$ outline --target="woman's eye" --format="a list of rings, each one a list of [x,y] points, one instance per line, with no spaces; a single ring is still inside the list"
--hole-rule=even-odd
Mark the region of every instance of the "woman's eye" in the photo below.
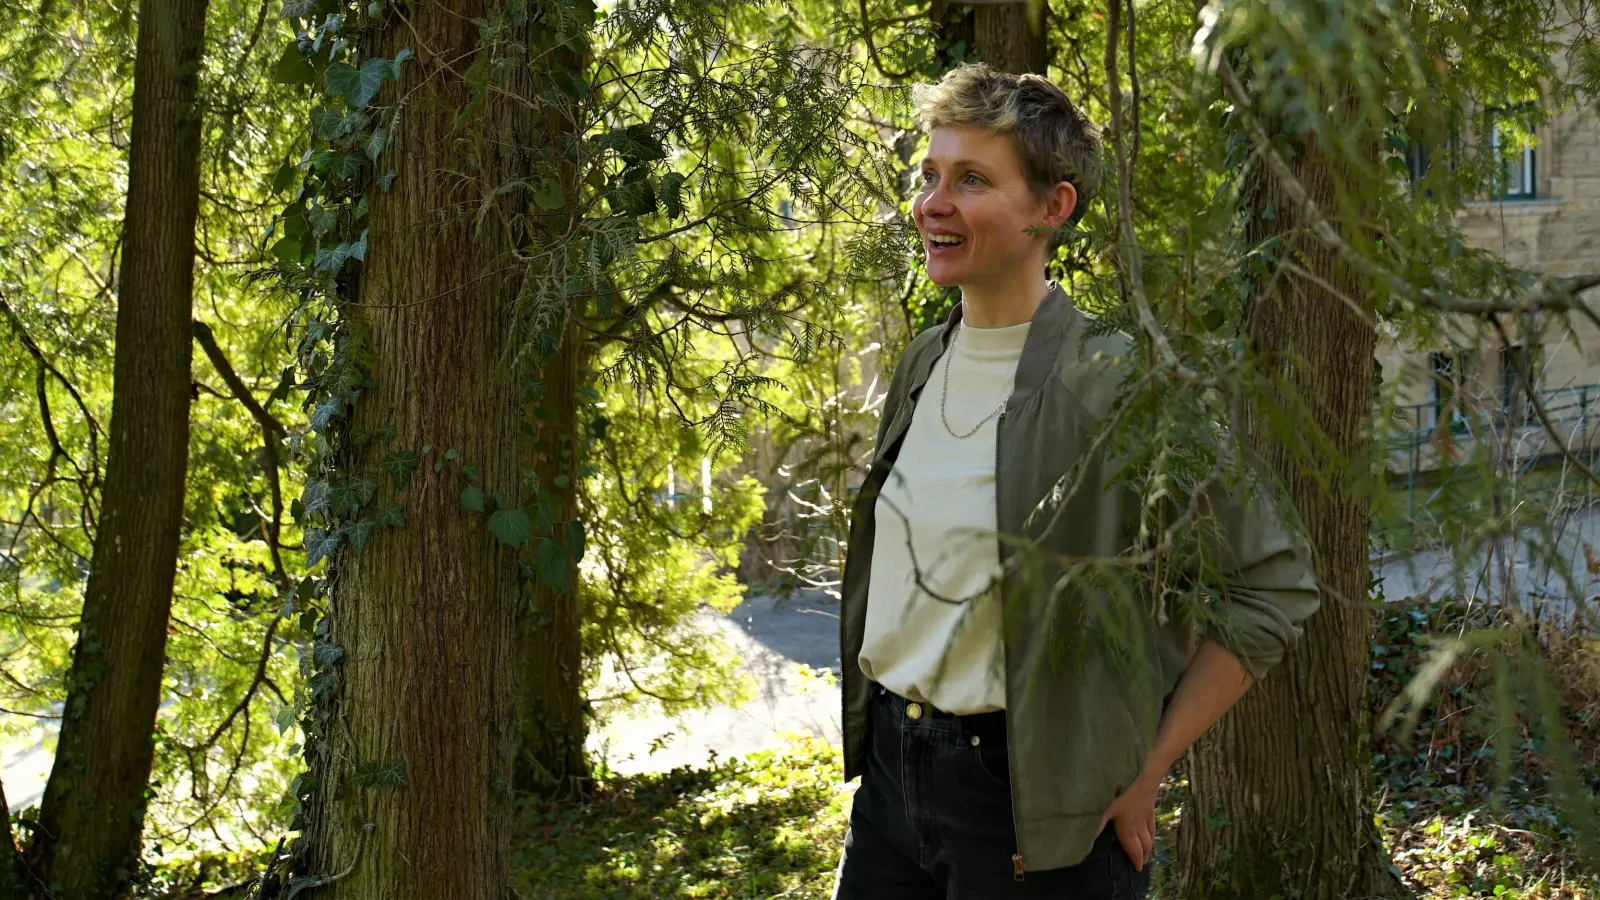
[[[929,170],[925,170],[921,173],[920,177],[923,184],[928,184],[935,180],[935,174]]]
[[[981,184],[983,179],[975,173],[968,173],[964,180],[965,183],[970,184]]]

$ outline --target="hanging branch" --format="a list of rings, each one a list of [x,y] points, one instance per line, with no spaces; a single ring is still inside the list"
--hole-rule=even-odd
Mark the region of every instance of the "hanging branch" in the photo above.
[[[280,539],[283,508],[280,478],[279,445],[286,435],[286,428],[258,402],[249,388],[234,369],[220,348],[210,327],[204,322],[196,321],[192,324],[194,338],[236,398],[256,418],[263,435],[267,477],[272,508],[271,519],[264,518],[263,523],[276,576],[281,589],[288,590],[292,586],[281,556]]]
[[[1181,363],[1156,319],[1148,301],[1143,278],[1141,250],[1133,226],[1132,182],[1133,172],[1124,137],[1123,99],[1117,58],[1123,0],[1109,0],[1107,22],[1106,68],[1111,120],[1110,127],[1117,172],[1117,227],[1121,260],[1125,267],[1130,295],[1136,309],[1141,326],[1154,343],[1167,370],[1185,380],[1193,380],[1197,375]]]

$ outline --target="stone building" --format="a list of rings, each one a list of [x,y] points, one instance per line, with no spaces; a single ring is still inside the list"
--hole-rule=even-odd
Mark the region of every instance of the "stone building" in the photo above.
[[[1573,316],[1571,333],[1552,315],[1544,315],[1533,341],[1525,341],[1521,325],[1507,319],[1510,347],[1487,324],[1462,317],[1453,333],[1426,344],[1397,340],[1392,332],[1380,348],[1380,364],[1397,406],[1391,422],[1391,469],[1440,467],[1440,420],[1451,434],[1445,446],[1457,457],[1478,440],[1495,439],[1518,461],[1559,454],[1529,405],[1521,378],[1526,371],[1563,440],[1572,449],[1590,450],[1600,443],[1600,328],[1580,316]],[[1589,108],[1561,109],[1533,130],[1533,142],[1524,145],[1496,126],[1489,137],[1504,154],[1503,185],[1494,197],[1466,204],[1457,224],[1470,244],[1497,254],[1513,267],[1545,275],[1576,276],[1600,272],[1600,123]],[[1408,168],[1416,179],[1427,157],[1409,153]],[[1589,301],[1600,305],[1600,295],[1590,293]]]

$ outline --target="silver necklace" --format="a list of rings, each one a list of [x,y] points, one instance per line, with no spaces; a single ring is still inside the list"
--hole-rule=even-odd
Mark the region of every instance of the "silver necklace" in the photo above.
[[[950,371],[956,351],[956,343],[960,341],[966,326],[958,326],[947,358],[943,378],[943,390],[941,396],[941,419],[946,430],[953,438],[962,439],[971,437],[988,422],[1003,411],[1013,391],[1008,390],[1006,396],[996,408],[981,420],[969,431],[960,435],[951,427],[947,415],[947,402]]]

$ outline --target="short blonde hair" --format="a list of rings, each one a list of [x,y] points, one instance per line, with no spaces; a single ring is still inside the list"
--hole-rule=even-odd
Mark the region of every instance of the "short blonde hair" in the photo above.
[[[1098,190],[1101,147],[1099,132],[1057,85],[1039,74],[1006,74],[979,63],[961,65],[947,72],[937,83],[914,86],[912,99],[921,126],[926,133],[940,126],[976,125],[1011,137],[1031,191],[1043,200],[1060,180],[1072,183],[1079,199],[1066,224],[1075,226]]]

